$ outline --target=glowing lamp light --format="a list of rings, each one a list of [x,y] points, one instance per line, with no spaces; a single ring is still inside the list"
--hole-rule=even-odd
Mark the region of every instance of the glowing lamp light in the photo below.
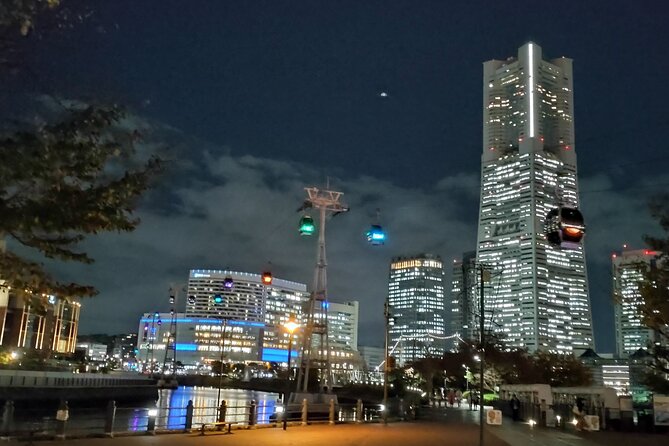
[[[534,427],[536,425],[536,421],[532,419],[529,419],[528,424],[531,426],[529,427]]]
[[[578,420],[574,418],[571,423],[575,426],[578,424]]]
[[[148,416],[151,417],[156,417],[158,414],[158,410],[156,409],[149,409],[148,412]]]
[[[282,406],[276,406],[275,409],[276,413],[283,413],[284,411],[284,407]]]
[[[215,294],[213,300],[215,304],[221,304],[223,301],[223,297],[219,294]]]
[[[262,273],[262,283],[266,285],[271,285],[273,280],[271,272],[266,272],[268,271]]]
[[[293,334],[296,329],[300,327],[299,323],[298,323],[292,319],[289,319],[284,325],[291,335],[292,334]]]
[[[384,404],[380,404],[379,406],[379,410],[382,412],[386,410],[385,406]]]

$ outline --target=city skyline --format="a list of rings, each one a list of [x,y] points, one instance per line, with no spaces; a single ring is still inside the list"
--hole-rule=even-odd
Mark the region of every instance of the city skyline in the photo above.
[[[448,262],[476,246],[481,120],[480,64],[489,59],[506,57],[512,49],[534,40],[555,58],[565,55],[575,59],[575,115],[582,207],[588,227],[585,245],[598,351],[614,351],[613,308],[610,283],[610,253],[624,243],[643,248],[642,234],[659,231],[646,210],[643,195],[651,195],[669,182],[663,167],[664,79],[668,60],[655,56],[669,52],[661,16],[631,3],[535,5],[522,8],[479,2],[420,5],[398,2],[329,5],[325,2],[296,3],[284,9],[276,5],[194,5],[181,15],[172,4],[91,1],[94,17],[83,25],[28,43],[26,62],[33,75],[6,79],[1,95],[0,116],[34,118],[35,105],[52,111],[57,106],[42,95],[49,93],[65,99],[108,100],[129,106],[128,125],[138,128],[145,138],[142,154],[158,151],[172,162],[157,187],[143,199],[138,212],[144,223],[132,234],[103,234],[82,244],[98,261],[90,266],[46,263],[66,280],[83,278],[99,287],[100,296],[83,302],[80,333],[133,331],[135,313],[165,310],[169,286],[183,282],[192,266],[259,272],[271,264],[275,275],[304,283],[312,283],[314,240],[299,237],[296,228],[304,186],[331,184],[345,193],[352,211],[333,220],[328,232],[329,287],[332,298],[360,300],[360,343],[381,345],[388,262],[392,257],[415,252],[435,252]],[[377,215],[389,236],[384,247],[368,247],[363,235]]]

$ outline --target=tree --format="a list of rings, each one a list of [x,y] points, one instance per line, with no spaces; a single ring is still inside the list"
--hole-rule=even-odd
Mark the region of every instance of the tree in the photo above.
[[[640,285],[640,293],[642,297],[642,304],[638,307],[644,324],[655,332],[655,343],[649,346],[649,352],[652,358],[649,364],[649,370],[645,377],[645,383],[650,390],[660,393],[669,393],[669,334],[669,194],[665,194],[652,199],[650,205],[651,216],[657,220],[665,234],[659,237],[646,235],[645,240],[650,247],[658,252],[659,256],[653,266],[645,270],[645,279]]]
[[[75,283],[63,283],[52,276],[43,263],[34,260],[34,255],[5,250],[5,237],[49,259],[90,263],[94,260],[78,248],[87,235],[111,231],[133,231],[140,222],[133,214],[139,199],[161,167],[161,161],[154,157],[140,161],[135,158],[135,145],[142,135],[123,124],[124,112],[120,107],[70,103],[66,105],[59,102],[61,110],[36,125],[15,124],[6,134],[0,134],[0,260],[0,285],[10,288],[13,293],[30,299],[38,305],[46,295],[57,295],[64,298],[95,295],[97,290],[93,286]],[[60,2],[53,0],[11,0],[0,7],[0,43],[7,42],[7,33],[24,34],[24,25],[45,9],[57,7]]]
[[[572,355],[565,355],[538,351],[533,356],[535,383],[546,384],[558,387],[577,387],[588,386],[592,384],[592,377],[589,370],[579,359]]]

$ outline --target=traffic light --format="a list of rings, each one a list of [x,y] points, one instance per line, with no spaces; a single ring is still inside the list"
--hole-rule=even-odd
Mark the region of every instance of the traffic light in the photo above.
[[[215,304],[219,304],[223,303],[223,297],[219,294],[215,294],[213,300]]]

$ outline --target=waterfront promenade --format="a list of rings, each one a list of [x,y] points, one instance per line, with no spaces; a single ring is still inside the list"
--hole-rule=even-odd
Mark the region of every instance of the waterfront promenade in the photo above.
[[[73,439],[35,443],[40,445],[97,446],[264,446],[320,446],[325,445],[348,446],[435,446],[439,445],[456,446],[478,446],[479,436],[477,421],[478,413],[459,409],[431,409],[423,412],[420,420],[409,422],[400,422],[384,425],[380,423],[296,426],[291,426],[284,432],[280,427],[234,430],[230,435],[213,431],[202,437],[199,433],[179,434],[161,434],[154,436],[126,436],[109,439]],[[628,446],[632,444],[647,446],[667,445],[669,435],[607,432],[597,432],[579,433],[569,430],[531,428],[525,423],[513,423],[505,418],[503,426],[485,426],[485,446]]]

